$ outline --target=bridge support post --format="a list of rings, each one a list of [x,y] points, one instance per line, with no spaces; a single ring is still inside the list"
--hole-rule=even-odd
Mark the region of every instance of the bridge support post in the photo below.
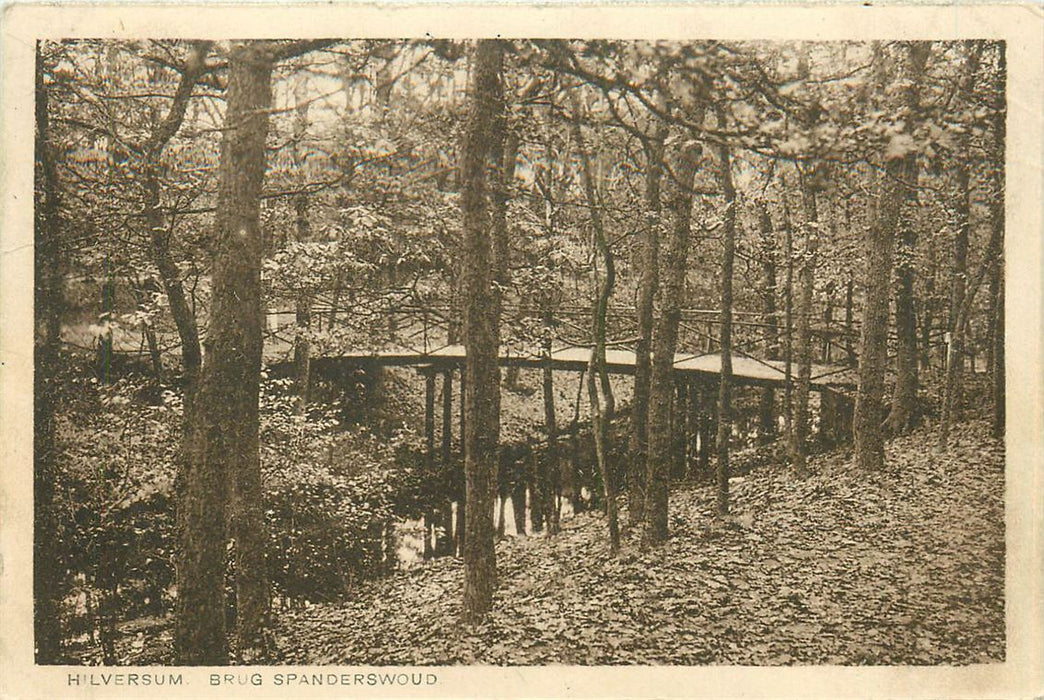
[[[819,424],[816,439],[819,444],[825,446],[831,446],[833,443],[835,430],[833,424],[835,420],[833,406],[833,401],[828,391],[824,389],[818,392],[819,402]]]
[[[442,395],[441,458],[444,466],[449,464],[452,458],[452,417],[453,369],[444,369],[442,373]]]
[[[820,418],[819,439],[824,445],[835,446],[851,440],[852,434],[853,401],[845,395],[828,388],[823,388],[820,392]]]
[[[686,475],[691,478],[695,473],[698,463],[698,442],[701,398],[698,383],[690,378],[688,382],[688,392],[689,396],[688,411],[685,417],[686,424],[685,455]]]
[[[442,370],[442,414],[441,437],[441,466],[444,473],[452,462],[452,433],[453,415],[452,411],[453,369]],[[453,552],[452,528],[453,530],[452,502],[449,498],[445,498],[439,507],[440,512],[435,515],[440,529],[436,534],[435,543],[435,556],[444,556]]]
[[[466,519],[465,503],[466,499],[466,485],[463,465],[465,460],[465,440],[466,416],[465,412],[467,383],[464,365],[461,365],[460,376],[460,412],[459,416],[460,426],[460,456],[461,468],[458,475],[459,491],[454,527],[456,551],[458,556],[463,556]]]
[[[710,455],[715,449],[713,444],[716,440],[713,415],[716,405],[716,401],[709,382],[700,379],[699,389],[701,397],[701,411],[699,439],[700,443],[699,452],[699,469],[702,474],[709,474],[709,467]]]
[[[686,445],[688,441],[687,430],[687,416],[689,411],[688,406],[690,400],[687,382],[681,379],[675,382],[676,388],[676,398],[674,408],[672,412],[672,424],[674,453],[672,461],[673,473],[673,479],[684,479],[686,470]]]
[[[420,369],[425,379],[425,460],[426,470],[429,475],[434,475],[435,457],[435,424],[434,413],[436,378],[434,370],[430,367]],[[425,559],[431,558],[434,553],[432,541],[436,530],[436,520],[434,509],[429,507],[424,514],[424,544],[423,555]]]

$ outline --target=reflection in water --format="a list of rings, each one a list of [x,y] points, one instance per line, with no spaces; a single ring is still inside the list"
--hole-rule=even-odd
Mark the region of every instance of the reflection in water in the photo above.
[[[424,541],[424,528],[422,520],[410,519],[398,523],[396,528],[398,567],[402,569],[412,568],[423,563]],[[512,500],[507,498],[502,512],[498,503],[494,513],[494,528],[499,529],[501,512],[504,518],[504,532],[506,536],[519,536],[516,528]],[[561,498],[560,503],[560,518],[565,519],[573,516],[572,504],[568,498]],[[530,524],[530,495],[527,490],[525,522]],[[452,502],[452,522],[456,522],[457,502]],[[591,495],[585,487],[580,493],[585,499],[589,499]],[[535,534],[528,530],[523,536]]]

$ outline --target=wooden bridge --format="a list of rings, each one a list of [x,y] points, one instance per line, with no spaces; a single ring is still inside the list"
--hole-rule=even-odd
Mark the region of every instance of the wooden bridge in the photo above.
[[[443,371],[462,368],[466,360],[465,346],[453,344],[427,351],[406,349],[396,350],[344,352],[312,358],[313,368],[323,369],[338,365],[406,366]],[[591,351],[589,347],[568,346],[554,350],[549,354],[502,348],[499,360],[501,366],[540,368],[550,365],[553,370],[582,371],[587,368]],[[732,378],[736,385],[759,386],[784,385],[788,379],[785,362],[742,356],[732,356]],[[674,371],[678,378],[707,379],[716,378],[721,372],[721,355],[716,353],[676,353],[674,361]],[[853,387],[854,380],[850,369],[831,365],[813,364],[811,370],[811,384],[814,389]],[[634,374],[636,363],[635,352],[624,349],[606,349],[606,366],[609,373],[627,375]],[[276,371],[289,369],[290,361],[272,364],[271,368]],[[794,364],[789,379],[794,382],[798,366]]]

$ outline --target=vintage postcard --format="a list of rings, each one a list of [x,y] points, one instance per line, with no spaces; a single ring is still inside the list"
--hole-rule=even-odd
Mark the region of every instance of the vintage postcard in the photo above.
[[[3,21],[3,225],[0,243],[0,539],[0,687],[3,697],[1038,697],[1044,693],[1042,591],[1044,71],[1044,17],[1035,5],[331,5],[157,5],[8,5]]]

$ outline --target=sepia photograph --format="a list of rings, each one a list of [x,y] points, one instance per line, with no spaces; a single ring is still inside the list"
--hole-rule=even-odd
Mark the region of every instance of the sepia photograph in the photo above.
[[[1002,31],[934,38],[902,32],[868,38],[682,35],[592,39],[576,24],[521,34],[406,31],[333,38],[291,32],[243,39],[234,24],[194,34],[157,25],[146,35],[39,35],[26,45],[33,139],[24,269],[27,433],[17,435],[25,508],[29,627],[18,630],[34,667],[59,670],[50,681],[74,698],[115,686],[144,694],[268,686],[290,698],[321,690],[345,695],[430,693],[467,668],[844,668],[1010,669],[1013,522],[1024,566],[1040,563],[1024,532],[1040,530],[1039,494],[1030,489],[1014,514],[1010,493],[1040,482],[1039,445],[1011,442],[1040,422],[1038,356],[1030,389],[1005,360],[1040,348],[1018,307],[1023,289],[1039,298],[1041,268],[1029,287],[1011,276],[1012,236],[1040,238],[1039,217],[1012,234],[1012,43]],[[1018,610],[1040,609],[1039,573],[1019,590]],[[1032,176],[1040,180],[1041,155],[1029,152]],[[632,685],[627,696],[667,693]],[[573,693],[550,684],[539,695]],[[1039,639],[1017,629],[1020,646]]]

